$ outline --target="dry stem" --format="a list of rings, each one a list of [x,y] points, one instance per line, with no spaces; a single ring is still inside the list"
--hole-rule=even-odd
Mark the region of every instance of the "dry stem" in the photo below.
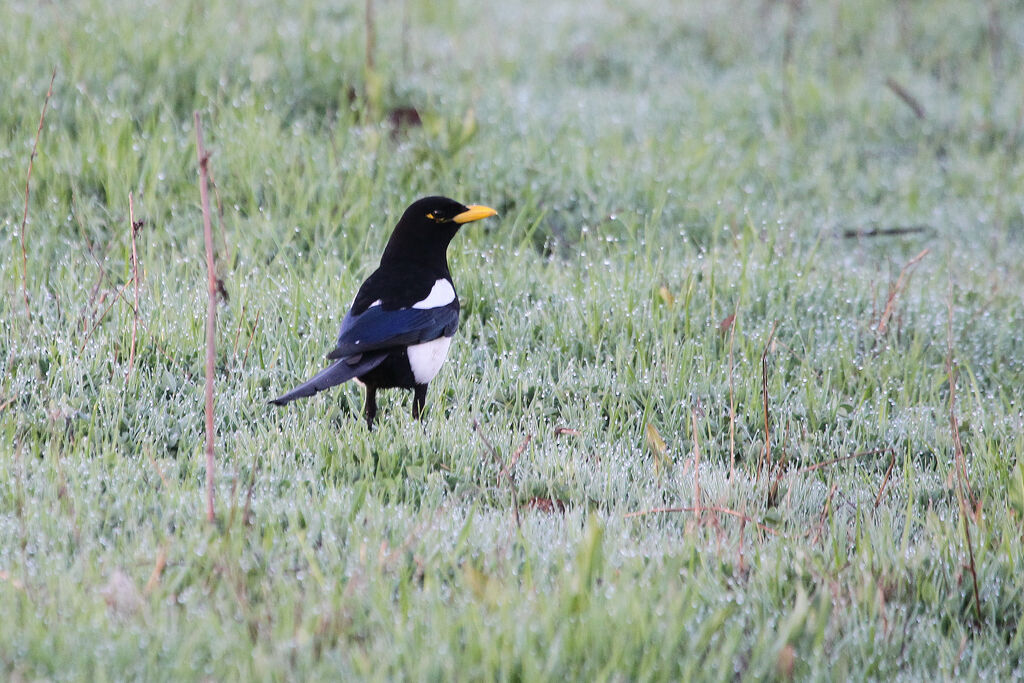
[[[261,310],[258,310],[253,324],[252,331],[243,356],[242,363],[242,367],[244,367],[259,324],[261,314]]]
[[[511,474],[511,463],[508,468],[503,467],[501,459],[497,451],[484,434],[478,421],[474,417],[473,424],[473,428],[496,464],[499,469],[499,478],[503,475],[508,483],[511,494],[513,498],[512,504],[514,517],[517,529],[521,529],[521,522],[519,512],[519,506],[518,502],[519,498],[517,487],[514,479]],[[532,435],[528,435],[513,457],[513,461],[518,458],[521,453],[532,438]]]
[[[896,298],[905,286],[913,267],[917,265],[931,250],[926,248],[905,264],[902,268],[895,284],[889,288],[886,305],[878,324],[876,330],[878,334],[885,334],[894,309]]]
[[[700,459],[700,445],[698,435],[698,426],[695,412],[691,407],[691,417],[693,433],[694,451],[694,502],[697,509],[696,514],[698,524],[702,521],[701,506],[701,502],[702,498],[701,493],[699,473]]]
[[[136,239],[136,233],[141,226],[141,222],[137,224],[134,218],[133,196],[130,191],[128,196],[131,245],[132,280],[134,285],[133,319],[129,363],[126,379],[130,379],[134,363],[139,317],[139,308],[138,304],[139,298],[138,265]]]
[[[857,452],[812,465],[793,471],[793,474],[798,475],[826,467],[847,460],[890,452],[894,452],[892,448],[879,448],[870,450]]]
[[[770,349],[777,329],[778,321],[774,321],[767,341],[764,348],[761,359],[762,371],[762,382],[763,404],[765,439],[765,445],[762,459],[758,469],[759,475],[763,466],[767,466],[770,470],[772,464],[771,449],[771,429],[768,392],[768,378],[767,357]]]
[[[214,388],[217,287],[213,250],[213,241],[209,202],[207,169],[209,157],[203,145],[202,127],[199,111],[194,111],[194,118],[196,137],[196,146],[200,180],[200,195],[202,208],[208,282],[208,298],[206,340],[205,422],[206,436],[206,515],[209,522],[213,522],[215,513],[214,508]]]
[[[732,323],[730,327],[729,356],[729,389],[730,411],[730,469],[729,482],[732,482],[735,472],[735,434],[736,418],[735,403],[734,380],[734,345],[736,322],[736,317],[738,313],[738,300],[734,310]]]
[[[949,418],[954,448],[955,461],[954,465],[957,475],[955,490],[963,522],[965,542],[968,550],[968,569],[972,578],[975,606],[976,621],[979,626],[983,622],[980,607],[980,597],[973,546],[970,531],[970,521],[973,517],[972,511],[978,509],[971,497],[970,484],[966,468],[966,459],[960,436],[956,412],[956,373],[953,363],[953,290],[952,281],[950,279],[948,293],[947,350],[946,366],[948,377],[950,395],[949,402]]]
[[[875,501],[874,506],[877,509],[882,499],[883,494],[892,474],[896,460],[896,454],[893,452],[892,458],[884,476],[883,481],[881,485]]]
[[[27,258],[25,242],[25,234],[27,223],[30,194],[30,181],[34,164],[34,160],[37,155],[38,142],[42,131],[49,100],[52,96],[54,83],[57,70],[55,66],[52,71],[51,80],[44,101],[30,156],[25,184],[23,216],[19,233],[22,259],[22,283],[23,297],[27,316],[31,320],[30,304],[27,289]]]
[[[715,505],[708,506],[668,507],[653,508],[625,514],[623,518],[629,518],[656,514],[681,512],[696,513],[703,511],[710,511],[728,515],[745,521],[753,523],[761,530],[774,535],[781,535],[778,531],[770,527],[755,520],[747,515],[732,509]]]
[[[886,86],[902,101],[910,108],[919,120],[924,120],[926,117],[926,113],[923,107],[915,97],[892,77],[886,78]]]

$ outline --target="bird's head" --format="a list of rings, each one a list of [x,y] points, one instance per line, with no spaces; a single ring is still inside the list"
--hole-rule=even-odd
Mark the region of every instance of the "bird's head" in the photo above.
[[[490,207],[479,205],[464,205],[454,200],[445,197],[433,196],[420,199],[415,202],[408,208],[403,216],[402,221],[412,221],[420,224],[424,227],[460,225],[496,215],[496,211]]]
[[[439,251],[442,259],[448,244],[463,224],[496,215],[496,211],[490,207],[479,205],[465,205],[449,198],[438,196],[432,196],[419,199],[409,206],[398,223],[385,250],[383,260],[399,256],[421,260],[425,258],[436,258]]]

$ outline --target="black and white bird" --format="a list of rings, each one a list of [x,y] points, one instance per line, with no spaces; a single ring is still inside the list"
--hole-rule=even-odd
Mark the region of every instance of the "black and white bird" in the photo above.
[[[327,356],[333,363],[315,376],[292,390],[272,400],[273,404],[284,405],[296,399],[307,397],[354,378],[366,387],[365,418],[371,430],[377,412],[376,391],[385,388],[406,388],[414,391],[412,414],[418,420],[424,408],[428,384],[437,374],[447,355],[453,336],[458,328],[460,305],[450,274],[446,254],[448,245],[463,224],[496,215],[495,209],[479,205],[464,205],[446,197],[433,196],[417,200],[403,213],[386,246],[378,267],[360,287],[341,325],[336,347]]]

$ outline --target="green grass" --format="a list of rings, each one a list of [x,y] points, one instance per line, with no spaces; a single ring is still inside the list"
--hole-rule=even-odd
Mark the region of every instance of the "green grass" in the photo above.
[[[0,183],[3,255],[0,267],[0,674],[5,679],[580,679],[584,680],[1018,678],[1024,666],[1022,517],[1024,513],[1024,170],[1024,9],[1019,2],[705,3],[377,2],[376,69],[365,69],[363,4],[327,10],[312,2],[184,3],[77,2],[48,4],[15,1],[0,5]],[[498,207],[501,217],[466,227],[449,254],[465,315],[449,361],[431,387],[425,422],[412,422],[408,394],[386,394],[378,430],[366,432],[355,385],[279,410],[264,402],[320,367],[345,308],[407,203],[432,192]],[[219,306],[217,361],[217,524],[203,520],[202,402],[206,282],[191,113],[200,110],[223,216],[217,223],[218,269],[230,297]],[[977,604],[955,477],[947,356],[956,368],[956,416],[978,515],[967,523],[980,600]],[[21,220],[28,159],[52,67],[58,72],[31,180],[25,276],[31,317],[22,302]],[[133,295],[116,296],[131,275],[128,192],[134,193],[141,278],[137,354],[129,374]],[[695,506],[694,445],[699,442],[701,503],[747,514],[627,514],[652,508]],[[473,422],[506,462],[528,434],[534,437],[514,467],[516,502]],[[771,450],[781,474],[758,473],[765,442],[761,357],[765,350]],[[396,106],[416,106],[424,125],[395,135],[380,121]],[[925,226],[910,235],[846,238],[843,231]],[[903,266],[928,248],[896,292],[886,330],[878,326]],[[897,80],[925,109],[922,120],[884,84]],[[665,439],[663,454],[646,440],[648,423]]]

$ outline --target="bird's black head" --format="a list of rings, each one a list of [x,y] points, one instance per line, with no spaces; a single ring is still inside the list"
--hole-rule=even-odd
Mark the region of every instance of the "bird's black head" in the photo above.
[[[431,196],[417,200],[407,208],[392,234],[382,258],[382,263],[389,260],[404,259],[421,262],[440,259],[441,264],[445,264],[445,254],[448,244],[463,224],[495,215],[496,210],[480,205],[464,205],[454,200],[439,196]]]
[[[428,229],[433,226],[444,226],[452,224],[458,225],[495,215],[495,211],[488,207],[477,205],[466,206],[454,200],[440,196],[433,196],[420,199],[413,203],[403,215],[402,222],[410,221],[419,224]]]

